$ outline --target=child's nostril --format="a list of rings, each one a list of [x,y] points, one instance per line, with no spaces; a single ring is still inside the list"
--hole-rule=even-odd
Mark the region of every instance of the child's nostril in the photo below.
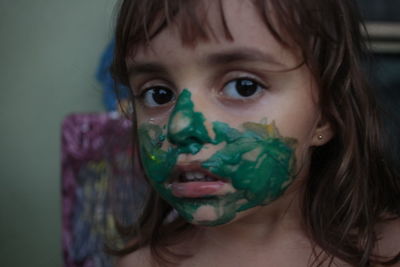
[[[189,137],[188,140],[189,145],[191,143],[202,143],[202,142],[199,138],[195,137]]]

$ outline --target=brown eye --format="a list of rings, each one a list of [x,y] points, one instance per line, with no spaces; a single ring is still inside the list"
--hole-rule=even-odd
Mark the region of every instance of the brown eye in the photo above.
[[[250,97],[256,94],[260,93],[261,90],[266,89],[257,82],[251,79],[247,78],[238,78],[240,79],[235,79],[227,83],[224,87],[222,91],[224,95],[228,96],[230,98],[237,99],[241,99]]]
[[[143,98],[144,104],[150,107],[155,107],[165,105],[169,103],[170,102],[175,100],[175,95],[173,91],[165,87],[160,86],[157,86],[149,88],[142,93],[141,97]]]

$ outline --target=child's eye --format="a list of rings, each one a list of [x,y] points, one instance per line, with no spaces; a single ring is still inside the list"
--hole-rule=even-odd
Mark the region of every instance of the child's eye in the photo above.
[[[262,90],[266,89],[264,87],[257,82],[249,78],[238,78],[240,79],[235,79],[227,83],[222,90],[222,93],[230,98],[237,99],[249,98],[250,97],[254,95],[259,94]]]
[[[173,91],[165,87],[161,86],[155,86],[145,90],[141,95],[141,99],[142,98],[145,105],[151,107],[156,107],[160,106],[165,105],[174,100],[175,100],[175,95]]]

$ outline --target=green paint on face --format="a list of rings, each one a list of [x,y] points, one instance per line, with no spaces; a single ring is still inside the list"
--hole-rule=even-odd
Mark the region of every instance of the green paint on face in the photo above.
[[[175,107],[170,117],[168,128],[168,137],[171,143],[178,145],[181,153],[188,153],[195,154],[200,151],[204,143],[212,142],[204,125],[205,117],[200,113],[194,111],[194,105],[191,99],[191,93],[186,89],[180,94]]]
[[[178,150],[171,148],[166,151],[162,149],[162,145],[165,139],[162,129],[157,125],[150,124],[146,124],[141,126],[138,130],[138,134],[140,145],[140,150],[142,163],[146,171],[146,173],[150,179],[157,183],[163,183],[170,174],[170,172],[175,165],[178,155]]]
[[[274,124],[243,123],[244,131],[239,131],[230,127],[227,123],[215,122],[214,127],[217,143],[225,142],[225,147],[218,151],[209,159],[202,164],[202,166],[221,177],[229,178],[234,188],[241,194],[233,193],[238,195],[238,200],[243,199],[243,203],[235,208],[240,211],[254,207],[258,205],[267,204],[279,197],[284,191],[290,183],[293,177],[294,159],[294,150],[295,140],[281,137]]]
[[[151,124],[142,124],[138,130],[142,162],[147,175],[155,188],[165,200],[169,202],[185,219],[194,223],[206,225],[217,225],[229,222],[240,212],[256,206],[268,204],[282,195],[293,180],[295,139],[282,137],[273,123],[269,124],[248,122],[243,124],[241,130],[235,129],[222,122],[213,122],[213,129],[215,136],[214,141],[210,138],[204,124],[204,116],[200,113],[195,111],[189,90],[184,90],[179,97],[168,124],[167,133],[159,126]],[[236,191],[220,196],[198,199],[186,199],[175,197],[169,188],[168,181],[171,177],[173,169],[180,154],[196,154],[202,149],[204,144],[225,144],[222,148],[216,151],[209,159],[202,163],[202,167],[217,175],[230,181]],[[212,213],[211,219],[203,220],[204,210]],[[171,143],[167,149],[162,147],[166,139]]]

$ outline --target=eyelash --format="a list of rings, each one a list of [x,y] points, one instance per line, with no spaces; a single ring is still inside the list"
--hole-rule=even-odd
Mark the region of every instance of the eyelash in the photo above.
[[[168,87],[163,85],[155,85],[146,88],[142,90],[138,97],[142,103],[145,103],[146,101],[148,91],[149,92],[152,90],[158,90],[158,92],[164,91],[164,95],[166,95],[165,92],[170,91],[170,92],[172,91],[173,93],[173,95],[171,99],[171,102],[175,100],[176,98],[176,94]],[[148,104],[146,105],[152,108],[166,106],[169,102],[167,103],[158,105]]]
[[[256,78],[253,78],[252,75],[235,75],[235,77],[231,79],[224,83],[222,87],[219,89],[218,94],[222,97],[227,100],[234,101],[238,101],[249,100],[253,99],[261,93],[259,89],[268,90],[270,86],[267,86]],[[177,95],[175,90],[171,88],[170,83],[162,82],[158,82],[160,83],[152,82],[155,85],[151,85],[147,82],[143,85],[149,84],[149,85],[142,89],[141,89],[139,94],[134,96],[137,98],[145,105],[151,108],[155,108],[159,107],[170,106],[167,104],[173,103],[176,99]],[[241,96],[237,97],[227,96],[223,94],[225,89],[230,83],[235,82],[237,83],[239,81],[244,82],[244,86],[256,86],[258,91],[256,93],[252,93],[248,96]],[[159,93],[164,90],[165,91],[160,95],[168,95],[164,93],[168,91],[173,93],[173,97],[165,103],[161,104],[153,103],[149,103],[149,99],[146,105],[146,99],[148,96],[147,94],[152,90],[157,90],[157,93]],[[238,89],[236,84],[235,88]],[[251,85],[248,83],[250,81]]]
[[[259,81],[259,79],[254,78],[247,75],[242,75],[244,76],[238,76],[232,79],[231,79],[223,85],[222,89],[226,87],[229,84],[235,81],[239,81],[240,80],[245,81],[249,81],[259,86],[264,90],[268,90],[269,88],[269,86],[267,86],[263,83]],[[251,98],[250,96],[249,98]],[[221,91],[222,93],[222,90]]]

